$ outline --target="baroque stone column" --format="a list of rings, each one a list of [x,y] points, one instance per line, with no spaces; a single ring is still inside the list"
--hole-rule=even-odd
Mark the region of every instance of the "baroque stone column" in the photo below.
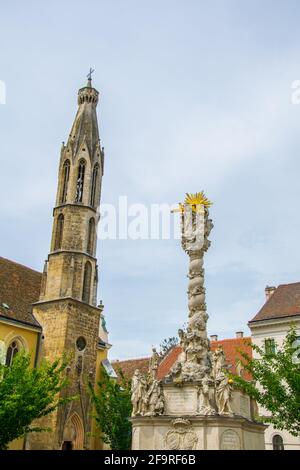
[[[194,195],[187,195],[185,203],[181,204],[178,209],[181,213],[181,235],[182,247],[189,256],[188,285],[188,319],[186,331],[180,330],[178,332],[183,352],[180,358],[171,371],[169,378],[176,382],[190,382],[201,381],[205,376],[210,375],[212,366],[211,362],[210,345],[206,327],[208,316],[206,310],[203,260],[204,254],[208,249],[210,245],[208,237],[213,227],[208,208],[211,204],[209,200],[205,197],[203,193],[198,193]]]
[[[141,374],[139,370],[135,371],[132,381],[132,450],[146,449],[163,450],[183,450],[244,449],[264,449],[264,432],[265,426],[255,422],[249,397],[233,387],[227,372],[226,358],[220,346],[212,355],[206,327],[208,316],[206,310],[203,261],[205,253],[211,244],[208,238],[213,225],[209,217],[210,202],[203,193],[187,196],[184,203],[179,205],[181,217],[181,235],[182,246],[189,258],[188,279],[188,318],[186,328],[178,331],[182,351],[167,377],[159,381],[156,374],[158,363],[155,348],[150,360],[148,376]]]

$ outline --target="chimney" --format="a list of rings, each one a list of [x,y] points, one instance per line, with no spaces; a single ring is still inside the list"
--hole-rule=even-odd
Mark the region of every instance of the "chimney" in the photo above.
[[[218,339],[218,335],[210,335],[210,340],[213,341],[217,341]]]
[[[237,331],[236,334],[236,338],[243,338],[244,334],[243,331]]]
[[[276,289],[276,287],[274,286],[266,286],[265,290],[266,300],[270,300],[269,299],[274,293]]]

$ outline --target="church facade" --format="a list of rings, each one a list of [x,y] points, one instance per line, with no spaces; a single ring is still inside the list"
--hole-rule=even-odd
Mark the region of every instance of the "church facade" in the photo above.
[[[98,214],[104,165],[104,152],[100,142],[96,110],[98,99],[98,92],[92,85],[90,77],[86,86],[78,91],[78,110],[67,143],[62,145],[60,156],[56,202],[53,212],[52,238],[49,254],[41,274],[0,257],[0,277],[2,276],[4,286],[0,287],[0,360],[9,365],[15,353],[23,348],[31,354],[32,366],[37,366],[42,357],[52,361],[67,353],[69,357],[68,373],[68,388],[61,393],[71,396],[77,395],[79,398],[63,406],[38,422],[42,426],[51,428],[52,432],[33,433],[21,440],[12,443],[11,448],[42,449],[102,449],[101,439],[97,435],[91,415],[92,411],[91,397],[88,391],[88,381],[96,386],[101,373],[101,363],[106,360],[109,347],[102,306],[97,304],[98,268],[96,256]]]

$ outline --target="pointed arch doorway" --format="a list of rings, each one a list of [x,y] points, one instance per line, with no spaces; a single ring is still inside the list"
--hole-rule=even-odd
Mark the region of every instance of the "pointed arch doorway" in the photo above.
[[[84,429],[82,420],[78,414],[74,412],[67,421],[66,425],[64,429],[63,437],[62,450],[82,450],[84,447]]]

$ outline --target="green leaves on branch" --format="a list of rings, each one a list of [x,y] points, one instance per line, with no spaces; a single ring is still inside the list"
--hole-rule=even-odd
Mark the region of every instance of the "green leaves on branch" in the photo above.
[[[243,390],[252,397],[268,412],[266,416],[262,416],[263,422],[272,423],[276,429],[285,430],[289,431],[293,436],[300,436],[300,363],[299,365],[300,351],[295,329],[291,328],[281,348],[276,345],[275,351],[268,352],[256,345],[251,344],[252,349],[256,354],[257,358],[252,358],[243,351],[238,351],[243,358],[241,361],[243,368],[251,374],[252,378],[251,382],[244,379],[238,376],[232,376],[235,385]]]
[[[30,364],[30,355],[23,353],[18,353],[14,358],[11,366],[0,365],[0,449],[6,449],[9,443],[13,440],[22,436],[26,433],[36,431],[34,432],[46,431],[47,429],[31,426],[32,422],[36,419],[47,415],[56,409],[61,404],[73,398],[60,398],[59,393],[66,385],[65,370],[67,363],[65,359],[60,360],[56,360],[52,363],[45,360],[42,361],[38,368],[32,368]]]
[[[130,381],[126,380],[120,370],[121,379],[119,384],[115,379],[111,379],[103,369],[103,378],[98,382],[98,386],[96,392],[90,383],[89,386],[95,409],[95,419],[103,440],[113,450],[129,450],[131,447],[131,425],[130,418],[132,410],[130,386]]]

